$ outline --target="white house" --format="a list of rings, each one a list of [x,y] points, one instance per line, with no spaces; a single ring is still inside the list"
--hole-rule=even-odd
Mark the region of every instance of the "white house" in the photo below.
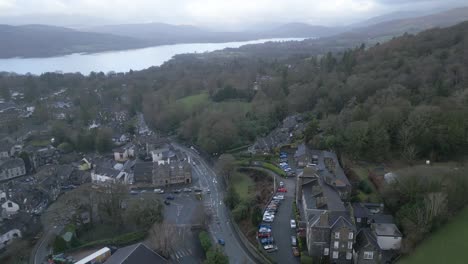
[[[4,209],[7,214],[7,215],[11,215],[16,214],[19,210],[19,205],[10,200],[8,200],[2,204],[2,208]]]
[[[129,183],[130,179],[128,179],[128,173],[124,171],[121,171],[110,168],[95,168],[91,173],[91,178],[93,183],[95,184],[110,183],[121,182],[125,183]]]
[[[396,225],[392,223],[376,223],[371,225],[371,228],[374,232],[376,236],[378,245],[379,245],[380,249],[385,250],[399,250],[401,246],[402,237],[402,233],[401,233]]]
[[[152,161],[158,163],[158,165],[168,164],[173,160],[177,158],[175,153],[171,150],[168,148],[161,148],[159,149],[158,149],[151,151],[152,159]]]
[[[12,229],[4,233],[0,233],[0,249],[4,248],[7,244],[11,243],[13,239],[22,237],[21,236],[21,231],[18,229]]]

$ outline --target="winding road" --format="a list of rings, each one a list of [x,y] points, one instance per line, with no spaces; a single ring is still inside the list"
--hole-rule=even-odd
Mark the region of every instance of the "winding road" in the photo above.
[[[199,183],[201,188],[206,190],[210,189],[210,193],[204,196],[204,200],[205,210],[211,212],[212,220],[209,228],[215,242],[222,238],[225,242],[224,250],[229,259],[230,263],[239,264],[245,264],[257,263],[242,243],[233,229],[230,222],[227,209],[223,202],[224,192],[222,184],[218,182],[218,178],[213,170],[204,160],[200,155],[191,149],[176,143],[172,143],[173,146],[187,155],[192,160],[196,162],[194,166],[194,173],[196,173],[199,178]]]

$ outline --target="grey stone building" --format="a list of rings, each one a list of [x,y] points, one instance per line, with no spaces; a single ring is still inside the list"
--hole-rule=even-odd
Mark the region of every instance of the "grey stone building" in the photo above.
[[[23,160],[19,158],[13,158],[9,159],[0,161],[0,180],[6,180],[17,177],[22,176],[26,174],[25,164]]]

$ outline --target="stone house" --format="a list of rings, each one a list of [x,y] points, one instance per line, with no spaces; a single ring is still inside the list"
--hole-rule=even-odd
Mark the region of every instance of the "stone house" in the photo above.
[[[135,148],[132,144],[128,144],[114,149],[113,151],[114,153],[114,160],[118,162],[126,162],[126,161],[135,157]]]
[[[2,208],[8,216],[14,215],[14,214],[18,213],[18,212],[20,208],[18,204],[10,200],[6,200],[1,206]]]
[[[152,181],[153,185],[158,186],[167,186],[177,184],[190,184],[192,181],[192,169],[188,162],[184,161],[178,161],[174,162],[161,164],[155,163],[153,169],[153,176]]]
[[[13,158],[9,159],[0,161],[0,180],[6,180],[25,175],[26,173],[25,164],[23,160],[19,158]]]

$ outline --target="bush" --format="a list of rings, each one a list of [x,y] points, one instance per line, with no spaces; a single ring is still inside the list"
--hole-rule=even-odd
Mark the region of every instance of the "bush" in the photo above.
[[[253,209],[252,213],[251,220],[253,226],[256,227],[262,222],[262,209],[257,206]]]
[[[313,258],[309,256],[302,254],[300,259],[300,263],[303,264],[313,264]]]
[[[361,180],[359,183],[359,189],[365,193],[368,194],[372,193],[372,189],[368,182],[365,180]]]
[[[266,169],[270,170],[275,173],[281,176],[286,176],[286,173],[278,167],[270,163],[265,162],[261,162],[261,167],[265,168]]]
[[[224,201],[226,205],[231,210],[233,210],[240,201],[240,198],[238,194],[232,186],[229,186],[227,190],[227,193],[225,198]]]
[[[245,219],[249,216],[249,204],[248,204],[244,201],[243,201],[235,207],[235,208],[232,212],[235,221],[239,222]]]
[[[205,253],[206,254],[212,246],[212,243],[208,233],[204,231],[203,231],[199,233],[199,240],[203,249]]]
[[[204,264],[228,264],[229,262],[229,260],[227,256],[220,250],[216,248],[217,249],[212,249],[207,252],[207,256],[205,261]]]
[[[64,153],[69,153],[73,151],[73,147],[70,143],[66,142],[59,144],[57,148],[63,152]]]
[[[56,236],[56,237],[53,243],[53,249],[54,253],[59,253],[65,251],[67,248],[67,244],[65,240],[60,236]]]

